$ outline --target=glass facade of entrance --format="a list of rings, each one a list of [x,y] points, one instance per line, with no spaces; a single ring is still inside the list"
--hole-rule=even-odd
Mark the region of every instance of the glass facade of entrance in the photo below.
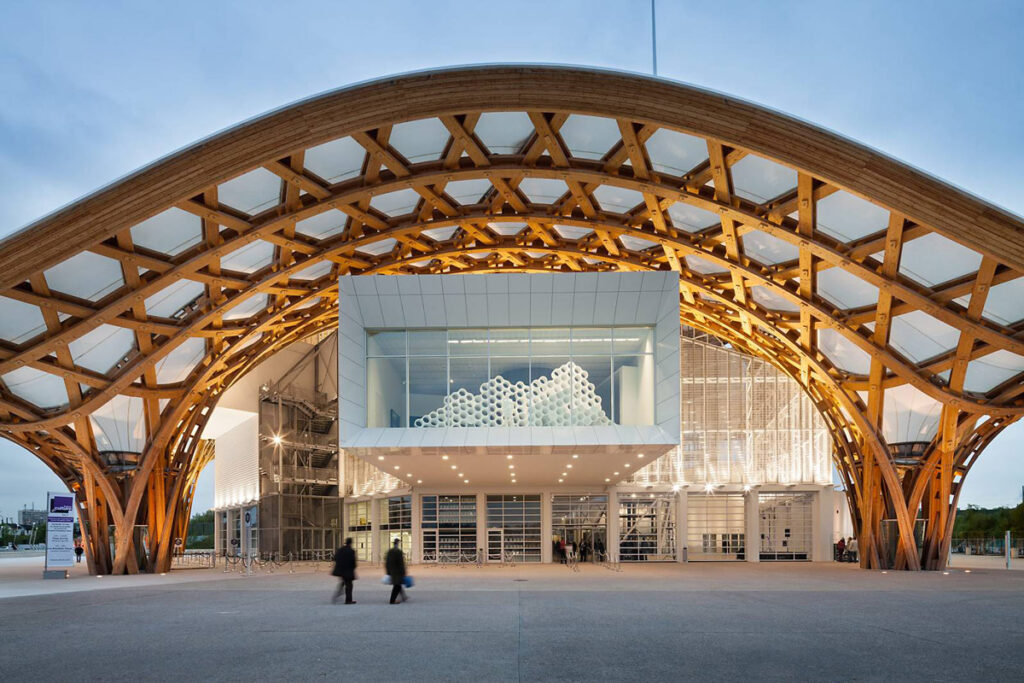
[[[660,493],[633,493],[619,495],[619,558],[623,561],[676,561],[675,517],[676,497],[671,491]]]
[[[575,548],[580,561],[601,561],[607,558],[608,495],[604,494],[591,495],[587,494],[570,494],[568,495],[552,495],[551,502],[552,536],[553,544],[571,544]],[[553,552],[554,557],[559,554]]]
[[[476,495],[424,495],[422,499],[422,535],[423,541],[422,554],[424,562],[456,562],[475,561],[477,554],[477,514]]]
[[[742,560],[746,558],[745,496],[741,493],[688,494],[688,528],[687,532],[688,550],[688,560]]]
[[[487,558],[488,562],[541,562],[541,497],[537,495],[489,495],[486,500]]]

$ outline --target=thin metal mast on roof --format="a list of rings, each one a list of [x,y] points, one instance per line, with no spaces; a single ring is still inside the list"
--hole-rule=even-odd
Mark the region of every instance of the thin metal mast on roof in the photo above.
[[[651,21],[652,51],[652,73],[656,76],[658,75],[657,62],[657,50],[656,27],[656,17],[655,4],[656,0],[651,0]]]

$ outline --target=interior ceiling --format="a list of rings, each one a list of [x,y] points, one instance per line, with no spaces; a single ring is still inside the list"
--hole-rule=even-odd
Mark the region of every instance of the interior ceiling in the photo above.
[[[512,270],[548,272],[678,270],[682,321],[773,362],[809,389],[819,406],[879,421],[884,400],[923,400],[964,413],[1014,419],[1023,412],[1024,226],[1020,219],[836,135],[741,101],[670,82],[607,72],[539,67],[488,67],[417,74],[343,89],[293,105],[187,148],[36,223],[0,244],[0,429],[67,476],[101,450],[172,449],[185,466],[206,411],[221,391],[274,351],[337,322],[337,278],[343,274],[473,273]]]

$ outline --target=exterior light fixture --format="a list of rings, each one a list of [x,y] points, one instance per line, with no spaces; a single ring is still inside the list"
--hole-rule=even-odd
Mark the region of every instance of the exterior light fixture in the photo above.
[[[572,457],[573,459],[577,459],[579,458],[578,454],[573,454]]]
[[[447,455],[442,455],[441,458],[443,460],[448,460],[449,458],[449,456]]]
[[[512,484],[515,484],[517,480],[513,479],[511,481]]]
[[[743,491],[746,492],[750,492],[751,490],[751,485],[749,484],[745,484],[743,487]]]
[[[464,484],[468,484],[470,483],[468,479],[466,480],[464,480]]]
[[[561,476],[565,477],[566,475],[567,477],[567,473],[565,472],[561,473]]]
[[[411,477],[410,478],[413,476],[412,473],[407,473],[407,477]]]
[[[611,481],[610,478],[605,478],[605,482],[607,483]]]
[[[282,444],[283,440],[280,434],[274,434],[272,438],[272,443],[273,441],[274,445],[278,446]]]
[[[399,466],[397,465],[395,465],[394,468],[394,470],[399,470]]]
[[[571,464],[567,464],[567,468],[570,469],[574,466]]]
[[[417,484],[422,484],[422,480],[421,479],[417,479]]]
[[[451,465],[451,469],[453,470],[457,469],[457,466],[455,465]]]
[[[612,473],[616,476],[620,475],[619,474],[619,473],[620,472],[616,471]]]
[[[680,486],[678,485],[673,485],[672,487],[672,491],[674,492],[678,492],[680,490]]]
[[[463,477],[464,475],[463,473],[459,472],[458,475],[459,477]]]
[[[706,483],[704,487],[704,490],[709,493],[713,492],[714,486],[710,483]]]
[[[642,453],[638,453],[637,456],[637,458],[641,459],[644,458],[644,454]]]
[[[625,463],[624,467],[629,468],[631,467],[630,463]]]
[[[558,483],[563,483],[563,479],[558,479]]]
[[[385,459],[383,455],[381,455],[377,457],[379,461],[383,461]]]
[[[505,457],[508,459],[513,459],[513,455],[509,454]]]
[[[511,464],[507,467],[511,470],[512,470],[516,467],[515,466]]]

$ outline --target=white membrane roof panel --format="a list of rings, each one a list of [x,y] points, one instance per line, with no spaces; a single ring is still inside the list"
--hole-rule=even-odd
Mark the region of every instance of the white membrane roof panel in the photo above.
[[[173,318],[177,312],[204,294],[204,288],[201,283],[191,280],[179,280],[168,285],[145,300],[146,311],[148,315],[167,318]]]
[[[273,261],[275,249],[275,244],[262,240],[258,240],[239,248],[223,257],[220,263],[221,269],[226,270],[247,273],[254,273],[270,265]]]
[[[375,209],[389,216],[401,216],[412,212],[416,207],[420,200],[420,195],[411,189],[403,189],[374,196],[370,201],[370,206]]]
[[[662,128],[654,133],[646,142],[646,147],[652,168],[657,172],[681,177],[708,159],[707,142],[703,139]]]
[[[934,232],[904,243],[898,272],[927,286],[934,286],[976,272],[981,264],[982,255]]]
[[[189,338],[156,364],[157,383],[162,384],[174,384],[184,381],[193,369],[202,359],[205,353],[205,340],[201,338]]]
[[[890,346],[907,358],[916,363],[923,361],[948,351],[958,344],[960,331],[921,311],[912,311],[908,313],[893,317],[890,332]]]
[[[566,183],[561,180],[542,178],[526,178],[521,181],[518,187],[529,199],[533,203],[544,203],[549,204],[554,202],[564,195],[568,190]]]
[[[253,295],[230,308],[224,316],[224,320],[235,320],[248,318],[265,310],[268,304],[268,295],[263,293]]]
[[[574,114],[568,117],[560,129],[559,133],[573,157],[594,160],[600,160],[615,145],[620,142],[621,138],[617,123],[612,119],[604,117]]]
[[[721,221],[715,214],[695,206],[681,202],[677,202],[668,207],[668,213],[674,227],[692,233],[700,232],[713,226],[720,225]]]
[[[68,405],[68,398],[66,386],[63,378],[28,366],[24,366],[2,375],[3,382],[14,395],[40,408],[49,409],[62,407]]]
[[[522,147],[534,132],[534,128],[526,112],[488,112],[481,115],[474,129],[474,133],[493,154],[517,154]]]
[[[140,453],[146,440],[146,433],[142,398],[117,395],[90,415],[98,450],[102,452],[106,451]]]
[[[22,302],[8,297],[0,296],[0,338],[15,344],[19,344],[40,334],[46,329],[45,321],[38,306]]]
[[[197,216],[177,208],[171,208],[148,219],[132,227],[131,232],[133,243],[139,247],[174,256],[202,242],[202,220]]]
[[[218,201],[222,204],[233,208],[248,215],[255,215],[280,203],[282,187],[282,180],[276,175],[263,168],[259,168],[228,181],[218,186]]]
[[[756,261],[765,265],[774,265],[798,259],[799,251],[797,246],[761,231],[754,230],[742,235],[741,241],[745,255]]]
[[[889,214],[887,210],[847,192],[840,190],[817,201],[816,210],[817,230],[841,242],[851,242],[887,229]]]
[[[768,310],[786,312],[799,312],[799,305],[772,289],[759,285],[751,288],[751,295],[754,301]]]
[[[72,358],[76,365],[96,372],[105,374],[135,348],[135,333],[130,329],[103,324],[79,338],[72,340],[68,345]]]
[[[929,442],[936,434],[941,412],[941,404],[911,385],[906,384],[884,390],[883,409],[883,436],[888,443]]]
[[[984,393],[988,392],[1024,371],[1024,357],[1005,350],[999,350],[969,362],[965,378],[964,389],[971,392]]]
[[[437,117],[401,123],[394,126],[389,139],[390,146],[400,152],[405,159],[412,163],[435,160],[440,158],[450,138],[450,133]]]
[[[818,328],[818,342],[820,350],[826,355],[837,368],[858,375],[868,375],[870,368],[871,358],[869,354],[836,330],[828,328]]]
[[[644,204],[643,194],[634,190],[608,185],[601,185],[592,192],[603,210],[621,213],[625,213],[638,206]]]
[[[46,270],[44,274],[48,287],[53,291],[59,292],[82,299],[97,301],[124,285],[120,263],[116,260],[86,251],[78,254]]]
[[[817,276],[817,290],[820,295],[838,308],[843,310],[857,308],[878,302],[878,288],[856,276],[838,267],[834,267],[819,272]]]
[[[792,169],[759,156],[749,154],[732,165],[731,170],[734,194],[759,204],[764,203],[794,189],[797,184],[797,172]]]
[[[348,136],[305,150],[304,167],[332,185],[360,175],[366,158],[366,151],[360,144]]]
[[[339,234],[343,231],[349,217],[340,211],[332,209],[303,220],[297,221],[295,226],[296,232],[314,239],[321,240]]]
[[[493,187],[490,181],[485,179],[470,179],[449,182],[445,187],[445,192],[458,203],[464,205],[471,205],[479,203],[487,192]]]

